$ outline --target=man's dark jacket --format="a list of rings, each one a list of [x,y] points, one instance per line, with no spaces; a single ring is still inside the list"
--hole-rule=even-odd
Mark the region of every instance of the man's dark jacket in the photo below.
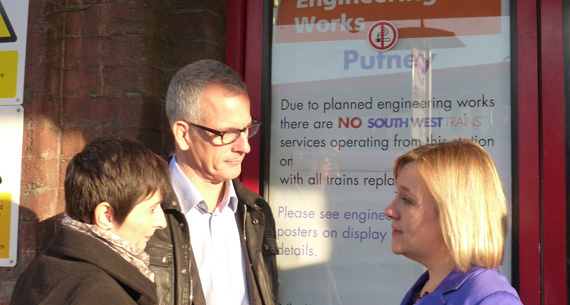
[[[67,227],[63,226],[58,231],[44,253],[35,258],[18,280],[10,304],[15,305],[32,305],[36,304],[51,305],[79,304],[83,305],[112,304],[140,304],[149,305],[157,303],[156,294],[156,285],[144,276],[141,272],[108,246],[92,237]]]
[[[205,299],[189,238],[189,228],[185,216],[181,211],[179,201],[173,191],[171,195],[162,205],[169,226],[164,230],[157,231],[147,245],[145,250],[151,257],[151,269],[155,274],[155,281],[158,287],[159,305],[184,305],[188,304],[205,305]],[[258,195],[247,189],[237,180],[232,180],[238,199],[238,210],[236,214],[236,219],[240,232],[246,265],[247,283],[251,305],[275,305],[277,298],[277,277],[276,256],[278,252],[276,240],[275,223],[270,207],[266,201]]]

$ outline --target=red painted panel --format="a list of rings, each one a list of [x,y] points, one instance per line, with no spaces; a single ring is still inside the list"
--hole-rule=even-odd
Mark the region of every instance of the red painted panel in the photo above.
[[[260,118],[261,110],[262,63],[263,25],[263,5],[264,1],[254,0],[248,0],[246,5],[245,52],[244,79],[248,86],[248,90],[251,102],[251,112],[253,117]],[[259,178],[260,166],[260,139],[258,135],[250,139],[251,151],[244,163],[244,170],[242,176],[242,181],[245,186],[251,190],[259,192],[260,188]]]
[[[542,163],[543,173],[542,177],[543,219],[543,292],[544,304],[567,304],[566,277],[566,213],[565,206],[566,202],[565,193],[565,156],[564,93],[563,22],[563,13],[562,0],[542,0],[540,4],[541,32],[541,69],[542,137]]]
[[[245,14],[246,10],[245,0],[227,0],[227,13],[226,36],[226,64],[236,71],[243,77],[244,72],[245,44],[245,26],[246,18]]]
[[[512,268],[519,268],[520,286],[520,295],[524,304],[541,304],[540,236],[540,190],[539,147],[539,117],[538,60],[537,5],[535,1],[518,0],[517,5],[517,14],[518,98],[517,104],[518,110],[519,176],[519,265]]]
[[[253,117],[260,118],[261,108],[261,66],[262,44],[263,22],[263,1],[233,0],[227,0],[228,7],[226,35],[226,63],[242,76],[248,87],[248,91],[251,103],[251,113]],[[259,134],[249,140],[251,147],[251,152],[247,155],[242,164],[242,170],[241,181],[247,188],[259,193],[260,145]]]

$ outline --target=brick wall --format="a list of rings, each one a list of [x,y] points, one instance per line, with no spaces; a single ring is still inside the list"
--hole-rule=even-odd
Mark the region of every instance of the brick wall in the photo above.
[[[23,106],[25,110],[18,250],[18,264],[13,268],[0,268],[0,305],[7,304],[18,276],[49,241],[64,211],[63,182],[66,165],[69,159],[82,148],[85,143],[98,136],[117,135],[138,139],[160,155],[167,156],[172,149],[172,142],[164,113],[164,97],[168,83],[174,72],[190,62],[204,58],[224,60],[225,40],[226,0],[30,0],[26,63],[25,89]]]

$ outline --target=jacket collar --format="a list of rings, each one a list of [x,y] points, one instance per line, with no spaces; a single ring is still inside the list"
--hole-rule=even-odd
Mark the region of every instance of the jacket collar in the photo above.
[[[244,204],[250,209],[257,210],[261,210],[261,208],[256,202],[263,199],[254,193],[248,191],[238,179],[233,179],[232,182],[239,202]],[[161,205],[164,210],[176,210],[181,212],[180,204],[176,194],[172,189]]]
[[[262,208],[256,203],[260,200],[263,200],[260,196],[255,193],[250,191],[237,179],[232,180],[236,194],[240,203],[244,203],[248,208],[255,210],[262,210]]]
[[[448,292],[457,290],[470,278],[484,271],[486,269],[479,267],[471,267],[467,272],[463,273],[454,269],[450,273],[439,286],[437,290],[441,287],[441,293],[444,294]]]
[[[459,271],[454,269],[450,273],[436,289],[424,298],[431,304],[447,304],[445,297],[446,294],[457,290],[469,279],[474,276],[484,271],[485,269],[481,267],[471,267],[467,272],[463,273]],[[427,270],[420,278],[417,283],[422,282],[422,286],[426,282],[429,276]]]
[[[181,208],[176,193],[172,189],[169,193],[169,195],[165,198],[161,204],[161,207],[165,210],[175,210],[179,212],[181,212]]]

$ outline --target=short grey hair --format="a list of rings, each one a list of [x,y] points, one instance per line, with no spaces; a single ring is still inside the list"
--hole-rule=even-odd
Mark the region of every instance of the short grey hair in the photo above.
[[[185,120],[194,123],[201,123],[202,117],[202,109],[201,100],[204,90],[211,84],[216,84],[220,85],[232,94],[243,94],[247,95],[247,87],[238,74],[224,63],[214,60],[205,59],[194,62],[179,70],[174,76],[169,85],[166,100],[166,113],[171,127],[176,121]]]

